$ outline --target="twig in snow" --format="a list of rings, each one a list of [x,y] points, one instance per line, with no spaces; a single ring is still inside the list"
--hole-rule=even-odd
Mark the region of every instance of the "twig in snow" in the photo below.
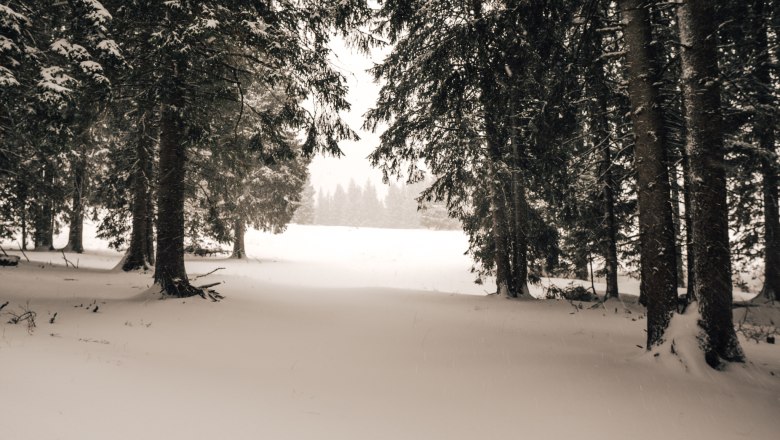
[[[66,268],[67,268],[69,264],[75,269],[79,268],[78,267],[68,260],[64,252],[64,250],[61,250],[61,252],[66,264]]]
[[[6,312],[12,317],[8,322],[10,324],[18,324],[19,322],[26,321],[28,333],[32,333],[33,330],[36,326],[35,320],[37,313],[29,309],[29,301],[26,306],[21,308],[21,313],[18,313],[11,311]]]
[[[20,242],[19,245],[19,249],[27,261],[28,262],[30,262],[30,260],[24,250],[24,249]]]
[[[200,278],[205,277],[214,273],[219,270],[222,270],[226,268],[222,267],[217,267],[217,268],[207,273],[193,277],[191,280],[192,281],[196,280]],[[220,283],[215,283],[217,284],[213,284],[212,286],[218,284]]]

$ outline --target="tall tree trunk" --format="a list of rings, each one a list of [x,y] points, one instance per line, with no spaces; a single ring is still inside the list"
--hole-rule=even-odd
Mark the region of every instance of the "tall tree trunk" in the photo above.
[[[231,258],[242,259],[246,257],[245,236],[246,224],[241,216],[237,216],[234,221],[234,244],[232,253]]]
[[[601,151],[599,178],[599,182],[602,188],[604,237],[603,256],[605,263],[605,270],[606,284],[605,299],[619,297],[618,283],[617,222],[615,215],[615,184],[612,171],[613,165],[611,147],[612,139],[609,127],[608,116],[609,112],[607,96],[609,92],[604,75],[603,61],[599,61],[595,65],[594,91],[596,95],[597,107],[594,112],[594,127],[596,135],[594,141]]]
[[[603,220],[606,234],[606,242],[604,252],[606,275],[606,286],[605,299],[616,298],[619,296],[618,285],[618,267],[617,244],[617,223],[614,211],[615,200],[614,193],[614,180],[612,174],[612,163],[610,143],[608,137],[602,149],[601,181],[603,190],[604,216]]]
[[[28,227],[27,214],[28,210],[27,195],[26,187],[21,187],[19,191],[19,204],[21,227],[21,248],[25,250],[27,249],[28,233]]]
[[[686,294],[687,300],[691,301],[695,299],[695,272],[694,268],[695,256],[695,251],[693,245],[693,232],[692,214],[691,187],[690,160],[687,151],[683,151],[683,188],[684,206],[685,212],[684,216],[685,224],[685,234],[687,283]]]
[[[516,297],[517,293],[512,288],[510,278],[512,274],[510,260],[510,255],[508,243],[507,222],[504,200],[500,193],[499,178],[495,169],[496,165],[491,162],[490,167],[489,191],[490,195],[492,229],[495,251],[494,259],[496,266],[496,272],[497,294],[509,297]]]
[[[184,186],[186,155],[186,147],[184,143],[186,126],[183,113],[185,104],[183,63],[175,63],[172,69],[166,73],[170,76],[166,91],[161,98],[159,179],[158,190],[157,253],[154,278],[165,293],[174,296],[190,296],[194,294],[189,283],[184,264]]]
[[[701,317],[699,323],[703,331],[701,342],[706,362],[713,367],[718,367],[722,361],[743,361],[744,357],[733,326],[732,307],[732,289],[729,242],[726,178],[720,97],[720,90],[716,31],[718,27],[713,4],[710,0],[684,0],[678,10],[681,45],[682,86],[686,112],[687,135],[686,146],[690,158],[692,215],[696,286],[695,291]]]
[[[526,190],[521,171],[523,164],[520,140],[517,134],[518,119],[510,115],[511,130],[510,139],[512,146],[512,171],[511,184],[513,233],[512,247],[513,253],[512,264],[514,272],[512,277],[515,283],[517,295],[529,296],[528,281],[528,210],[526,194]],[[516,110],[511,106],[511,114],[515,114]]]
[[[155,114],[154,103],[145,103],[144,108],[139,108],[140,118],[135,140],[135,164],[133,168],[132,187],[133,194],[132,207],[132,229],[129,249],[122,267],[125,272],[140,269],[146,270],[154,262],[153,251],[153,211],[152,199],[150,189],[153,170],[152,162],[157,136],[156,124],[152,120]]]
[[[482,14],[482,0],[472,0],[472,7],[474,15],[474,28],[478,41],[478,66],[480,89],[480,103],[483,108],[483,121],[488,152],[488,164],[489,174],[488,185],[491,201],[492,233],[495,246],[495,253],[494,258],[496,266],[497,290],[498,294],[516,298],[517,292],[512,284],[511,256],[508,244],[508,218],[506,214],[506,204],[502,193],[501,168],[504,163],[503,158],[503,144],[499,124],[502,115],[496,108],[498,97],[498,86],[491,64],[491,57],[488,52],[489,46],[489,32]]]
[[[86,146],[82,141],[81,150],[79,156],[74,162],[73,171],[73,181],[72,204],[69,221],[70,225],[67,245],[65,246],[65,250],[78,253],[83,253],[83,232],[84,210],[84,199],[87,180],[87,165]]]
[[[156,218],[155,214],[154,195],[150,187],[150,192],[147,198],[147,207],[146,211],[147,215],[146,228],[146,239],[147,243],[146,246],[148,262],[153,265],[156,263],[155,244],[155,233],[154,227]]]
[[[680,208],[679,204],[680,200],[680,190],[677,175],[677,167],[672,164],[670,176],[671,202],[674,228],[677,282],[677,287],[685,287],[685,277],[683,260],[682,255],[682,232]]]
[[[603,57],[596,56],[593,63],[592,78],[592,90],[596,98],[591,113],[592,118],[593,142],[596,147],[600,147],[599,183],[602,189],[603,215],[603,234],[604,238],[601,248],[605,264],[604,268],[606,281],[605,299],[618,298],[619,294],[618,281],[618,270],[619,264],[617,250],[618,223],[615,215],[616,189],[613,173],[613,163],[611,147],[613,139],[609,124],[609,98],[611,93],[607,83],[605,71],[607,67]],[[604,27],[604,23],[607,19],[606,12],[599,7],[593,18],[593,26],[596,31],[593,35],[596,54],[608,52],[602,33],[597,31]]]
[[[647,3],[643,0],[620,0],[620,6],[627,52],[628,87],[631,104],[631,116],[635,141],[635,162],[638,186],[641,280],[640,294],[647,308],[648,319],[647,328],[647,350],[661,343],[677,303],[677,289],[674,232],[672,218],[667,157],[667,146],[658,96],[657,83],[658,73],[656,49],[653,44]]]
[[[770,56],[767,31],[769,27],[769,9],[765,4],[765,0],[755,0],[755,15],[759,21],[755,41],[757,58],[756,79],[760,82],[757,97],[760,104],[754,125],[754,130],[763,151],[761,170],[763,183],[762,188],[764,206],[765,242],[765,276],[762,294],[770,300],[780,300],[780,225],[778,195],[778,178],[777,171],[778,155],[775,146],[775,137],[774,122],[772,114],[775,110],[775,104],[771,92],[773,85],[770,66],[772,61]]]
[[[43,167],[43,186],[44,190],[38,196],[39,201],[34,212],[34,225],[35,229],[34,234],[34,245],[36,251],[47,251],[54,250],[53,244],[54,226],[54,212],[51,193],[53,190],[53,173],[51,169],[51,165],[47,163]]]

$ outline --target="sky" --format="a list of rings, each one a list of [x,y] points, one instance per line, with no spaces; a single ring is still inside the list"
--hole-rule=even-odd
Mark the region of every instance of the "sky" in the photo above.
[[[378,146],[380,132],[373,133],[361,129],[363,122],[363,114],[369,109],[374,106],[380,87],[366,71],[376,63],[380,62],[389,49],[374,49],[369,57],[348,47],[341,38],[335,38],[331,43],[333,54],[330,61],[346,78],[349,89],[347,99],[351,104],[351,111],[341,114],[355,132],[362,138],[357,142],[343,141],[338,144],[344,153],[340,159],[320,154],[314,158],[309,168],[313,186],[318,192],[322,190],[332,193],[339,183],[346,188],[352,179],[361,187],[369,179],[376,187],[381,198],[386,192],[386,186],[382,182],[380,171],[372,167],[366,157]]]

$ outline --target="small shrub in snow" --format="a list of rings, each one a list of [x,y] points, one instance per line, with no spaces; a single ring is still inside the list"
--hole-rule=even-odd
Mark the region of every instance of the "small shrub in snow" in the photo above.
[[[545,297],[548,299],[565,299],[571,301],[578,301],[591,302],[597,300],[597,296],[583,286],[570,284],[567,286],[562,288],[552,285],[545,290]]]

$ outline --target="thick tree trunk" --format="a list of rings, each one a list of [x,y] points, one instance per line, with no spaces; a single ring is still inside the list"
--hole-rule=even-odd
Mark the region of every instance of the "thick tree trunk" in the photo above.
[[[523,165],[520,141],[517,135],[517,126],[518,122],[515,117],[510,119],[512,125],[510,139],[512,146],[512,175],[511,179],[513,235],[513,256],[512,260],[513,272],[513,278],[516,289],[517,295],[529,296],[528,279],[528,210],[525,186],[521,171]],[[515,113],[514,107],[511,113]]]
[[[234,222],[234,242],[233,251],[231,257],[237,259],[242,259],[246,257],[245,236],[246,225],[243,219],[239,215]]]
[[[122,267],[124,271],[142,269],[146,270],[154,262],[153,231],[153,206],[150,188],[152,176],[152,158],[157,137],[157,131],[155,125],[151,120],[154,114],[154,104],[148,104],[147,108],[138,110],[142,114],[135,140],[135,164],[133,171],[132,231],[129,249]]]
[[[780,300],[780,225],[778,195],[778,180],[777,169],[778,157],[775,145],[775,133],[772,113],[775,105],[770,91],[773,87],[770,65],[772,61],[770,57],[767,31],[770,25],[768,16],[769,12],[764,0],[755,0],[755,14],[759,21],[755,40],[757,57],[756,78],[760,84],[757,97],[760,104],[754,125],[754,130],[761,148],[764,152],[761,170],[763,183],[762,192],[764,205],[765,243],[765,276],[762,294],[770,300]]]
[[[186,126],[183,113],[185,104],[182,63],[178,63],[171,71],[167,72],[170,76],[168,86],[161,100],[158,197],[157,250],[154,279],[164,292],[173,296],[190,296],[194,294],[188,280],[184,263],[184,186],[186,155],[186,147],[184,143]]]
[[[512,288],[510,277],[512,273],[510,261],[510,254],[508,244],[506,209],[503,197],[499,194],[500,190],[497,173],[495,169],[497,165],[490,163],[490,169],[489,190],[490,194],[492,230],[495,249],[495,256],[497,292],[500,295],[510,297],[516,297],[517,293]]]
[[[658,75],[656,50],[653,44],[647,3],[643,0],[620,0],[620,6],[627,52],[628,87],[631,104],[631,116],[635,141],[635,160],[638,187],[641,279],[640,296],[647,308],[648,319],[647,336],[647,350],[661,343],[677,303],[676,261],[667,158],[667,148],[656,82]]]
[[[687,151],[690,158],[692,219],[696,285],[695,290],[701,316],[699,323],[703,331],[701,341],[706,361],[710,366],[717,367],[724,361],[743,361],[744,357],[733,326],[732,309],[732,288],[729,245],[726,177],[723,140],[716,32],[717,26],[713,3],[709,0],[684,0],[678,10],[678,18],[680,30],[683,97],[685,102],[687,130]]]
[[[73,168],[73,181],[72,206],[69,221],[70,226],[67,245],[65,246],[65,250],[78,253],[83,253],[83,232],[84,210],[84,200],[87,181],[86,175],[87,171],[86,150],[86,146],[82,144],[82,150],[79,157],[75,162]]]

